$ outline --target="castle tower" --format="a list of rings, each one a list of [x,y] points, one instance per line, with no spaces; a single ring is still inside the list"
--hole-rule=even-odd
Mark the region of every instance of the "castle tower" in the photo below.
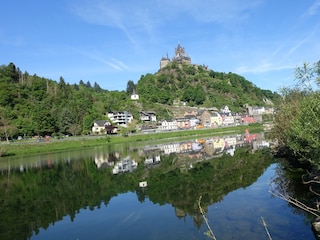
[[[185,55],[185,51],[183,47],[182,48],[179,42],[177,48],[175,48],[175,57],[173,58],[178,59],[180,59],[184,57]]]
[[[185,62],[185,63],[190,64],[191,64],[191,59],[190,57],[186,55],[185,50],[180,44],[179,42],[177,48],[175,48],[175,58],[174,56],[173,61],[176,61],[181,64]]]
[[[162,59],[160,61],[160,69],[164,68],[170,61],[169,56],[168,58],[168,54],[167,53],[167,57],[162,57]]]
[[[184,63],[191,64],[191,58],[185,53],[185,49],[178,43],[178,45],[175,49],[175,55],[172,59],[172,61],[178,62],[180,64]],[[171,62],[170,59],[167,53],[167,57],[162,57],[160,61],[160,69],[164,68],[166,66]]]

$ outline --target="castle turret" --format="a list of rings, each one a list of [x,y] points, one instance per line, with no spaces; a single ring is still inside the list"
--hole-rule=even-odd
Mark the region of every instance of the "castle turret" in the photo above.
[[[178,43],[178,45],[175,49],[175,55],[172,60],[173,61],[178,62],[180,64],[184,63],[191,64],[191,58],[185,53],[185,49]],[[167,64],[171,62],[168,56],[167,54],[167,57],[162,57],[162,59],[160,61],[160,69],[161,69],[168,65]]]
[[[169,56],[168,58],[168,54],[167,53],[167,57],[162,57],[162,59],[160,61],[160,69],[164,68],[170,61]]]

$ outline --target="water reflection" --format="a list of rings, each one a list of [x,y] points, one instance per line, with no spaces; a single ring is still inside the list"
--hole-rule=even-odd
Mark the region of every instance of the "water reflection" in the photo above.
[[[113,167],[112,173],[115,174],[135,171],[141,158],[144,158],[143,164],[147,167],[161,163],[161,156],[165,156],[173,154],[177,155],[179,159],[185,159],[182,161],[177,161],[176,165],[192,167],[195,163],[215,157],[218,157],[225,153],[233,157],[236,149],[243,146],[250,145],[255,150],[267,147],[269,147],[269,143],[265,141],[263,133],[257,134],[251,134],[247,133],[243,135],[238,134],[230,136],[214,137],[202,139],[198,139],[180,142],[175,142],[163,144],[148,145],[138,149],[130,149],[130,151],[135,152],[139,151],[139,155],[134,155],[136,156],[129,155],[122,158],[120,153],[114,153],[113,159],[109,154],[104,159],[101,153],[95,155],[95,162],[98,168],[102,166],[109,166]]]
[[[35,157],[24,162],[22,170],[19,162],[12,159],[12,165],[2,168],[0,179],[1,192],[0,199],[0,239],[27,239],[39,234],[40,229],[45,230],[53,227],[56,222],[60,222],[69,217],[71,225],[82,211],[86,209],[98,214],[100,208],[109,208],[110,200],[117,199],[118,195],[130,192],[135,193],[138,200],[141,204],[147,202],[151,207],[148,216],[159,210],[159,206],[173,206],[173,214],[169,212],[164,218],[171,222],[181,218],[187,221],[190,217],[195,227],[203,232],[204,225],[202,216],[197,207],[197,201],[201,195],[203,210],[208,211],[209,207],[216,203],[221,203],[227,195],[235,190],[252,185],[259,178],[272,162],[269,156],[260,152],[251,155],[252,147],[257,148],[264,147],[262,135],[256,135],[251,137],[244,135],[228,136],[152,145],[138,147],[130,144],[100,148],[95,148],[90,151],[81,151]],[[130,215],[124,211],[131,202],[123,201],[113,214]],[[144,228],[156,230],[152,227],[155,219],[146,216]],[[107,220],[110,228],[117,228],[119,223]],[[123,239],[129,239],[134,231],[127,228],[127,234]],[[144,180],[148,187],[140,188],[138,184]],[[187,239],[188,230],[184,229],[186,235],[182,235],[182,239]],[[96,235],[93,230],[87,229],[92,235]],[[137,235],[137,239],[143,239],[143,235]],[[250,204],[250,195],[246,201]],[[161,229],[162,233],[169,230]]]

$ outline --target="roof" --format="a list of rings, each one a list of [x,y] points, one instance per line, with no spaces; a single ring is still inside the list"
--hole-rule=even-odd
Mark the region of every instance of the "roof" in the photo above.
[[[97,120],[93,122],[95,123],[95,124],[101,127],[104,127],[106,125],[110,125],[110,122],[106,120]]]

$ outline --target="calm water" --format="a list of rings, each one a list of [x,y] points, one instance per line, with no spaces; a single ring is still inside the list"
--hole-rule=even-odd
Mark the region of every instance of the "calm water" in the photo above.
[[[22,159],[9,159],[2,161],[0,181],[1,186],[0,219],[0,239],[210,239],[204,234],[208,229],[198,208],[198,200],[201,195],[201,206],[205,211],[211,227],[217,239],[268,239],[261,217],[266,221],[268,229],[273,239],[315,239],[310,222],[311,217],[280,199],[272,196],[269,192],[272,184],[275,188],[288,180],[295,181],[292,176],[283,170],[280,165],[262,153],[252,154],[245,148],[239,148],[244,145],[241,136],[228,136],[223,138],[205,139],[199,141],[141,146],[124,145],[58,154],[45,155]],[[294,185],[287,189],[288,193],[304,196],[304,188]],[[148,186],[144,188],[139,187],[140,181],[146,181]]]

